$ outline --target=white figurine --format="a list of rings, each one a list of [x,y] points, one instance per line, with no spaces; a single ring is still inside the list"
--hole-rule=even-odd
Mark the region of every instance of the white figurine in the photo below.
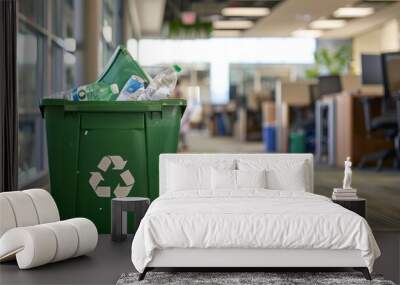
[[[350,157],[347,157],[346,161],[344,162],[345,168],[344,172],[343,189],[352,189],[351,185],[352,179],[352,169],[351,171],[352,162],[350,161]]]

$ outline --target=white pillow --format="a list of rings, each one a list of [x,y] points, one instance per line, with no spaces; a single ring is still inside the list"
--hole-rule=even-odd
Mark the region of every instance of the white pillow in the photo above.
[[[236,170],[236,177],[237,187],[238,189],[243,188],[267,188],[267,171],[264,169],[260,170]]]
[[[244,188],[267,188],[267,180],[266,173],[267,173],[265,169],[261,170],[237,170],[223,169],[219,169],[211,168],[211,188],[214,190],[236,190]]]
[[[180,160],[168,162],[167,166],[166,187],[167,191],[174,191],[197,190],[211,190],[211,168],[222,169],[235,169],[236,164],[235,160],[214,160],[210,162],[206,160],[202,161],[192,161],[184,160],[180,159]]]
[[[177,191],[209,189],[211,188],[210,177],[210,173],[211,167],[201,166],[189,166],[181,164],[171,163],[169,165],[167,181],[167,189],[171,191]]]
[[[211,189],[214,190],[235,190],[236,188],[236,170],[226,169],[220,169],[212,168],[211,171]]]
[[[240,159],[238,162],[238,170],[259,170],[266,169],[267,173],[267,188],[274,190],[303,191],[309,188],[310,183],[307,169],[308,165],[306,160],[296,160],[298,161],[279,159],[270,159],[266,160],[262,159],[254,159],[250,160],[244,159]]]

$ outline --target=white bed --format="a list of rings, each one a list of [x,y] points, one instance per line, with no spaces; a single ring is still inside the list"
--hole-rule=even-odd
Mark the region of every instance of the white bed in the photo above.
[[[137,270],[142,273],[140,278],[144,278],[146,271],[155,267],[336,267],[354,267],[362,270],[366,278],[370,278],[374,260],[381,254],[368,224],[362,217],[331,202],[328,198],[313,194],[313,157],[309,154],[162,154],[160,158],[160,197],[153,202],[141,223],[135,236],[132,246],[132,261]],[[266,181],[265,187],[255,186],[264,169]],[[221,177],[228,181],[231,173],[234,173],[234,189],[222,179],[218,182]],[[214,169],[211,177],[209,173],[210,167]],[[196,175],[190,176],[195,169]],[[214,180],[210,185],[209,179]]]

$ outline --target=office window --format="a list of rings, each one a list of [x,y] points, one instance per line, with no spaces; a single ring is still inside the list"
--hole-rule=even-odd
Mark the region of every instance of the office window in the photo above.
[[[103,61],[102,63],[105,67],[115,48],[115,10],[114,12],[115,6],[115,1],[105,0],[103,2],[102,25],[101,37],[102,45],[102,53]]]
[[[117,45],[121,42],[122,20],[121,10],[122,0],[103,0],[102,19],[101,41],[102,53],[102,63],[104,67],[112,55]]]
[[[72,89],[76,84],[76,70],[75,72],[76,64],[75,66],[76,60],[76,56],[72,53],[64,51],[63,54],[63,65],[64,85],[66,90]]]
[[[56,0],[52,1],[38,0],[19,0],[19,23],[17,59],[18,67],[19,147],[19,187],[23,188],[26,185],[33,183],[47,173],[46,142],[44,128],[44,122],[40,114],[39,105],[42,98],[57,92],[72,88],[75,84],[76,79],[75,70],[75,55],[76,43],[74,37],[74,0]],[[51,18],[47,19],[47,11],[51,11]]]
[[[74,36],[74,2],[71,0],[66,0],[62,3],[64,3],[63,11],[64,17],[64,32],[63,37],[66,38],[73,38]]]
[[[56,93],[64,90],[63,77],[63,50],[58,44],[54,43],[52,43],[51,54],[51,86],[51,93]]]
[[[27,18],[28,20],[41,26],[45,26],[46,20],[46,9],[45,1],[47,0],[20,0],[18,4],[19,4],[19,12]]]
[[[51,92],[55,93],[73,88],[76,82],[74,63],[75,65],[75,57],[74,53],[76,49],[76,42],[74,36],[74,2],[71,0],[56,0],[52,2],[52,31],[57,38],[52,44],[51,54],[52,60],[52,77]]]
[[[51,4],[52,12],[52,33],[57,36],[61,38],[70,38],[74,36],[74,0],[53,0]]]
[[[57,36],[59,37],[63,37],[63,22],[61,21],[63,13],[63,5],[64,1],[62,0],[53,0],[51,5],[52,13],[52,33]]]
[[[19,122],[19,184],[22,185],[31,181],[40,175],[44,168],[44,163],[42,147],[43,147],[43,124],[38,105],[45,91],[44,86],[45,80],[44,75],[45,61],[45,42],[44,37],[30,28],[25,23],[20,23],[17,41],[18,48],[17,53],[18,79],[19,96],[18,100]]]

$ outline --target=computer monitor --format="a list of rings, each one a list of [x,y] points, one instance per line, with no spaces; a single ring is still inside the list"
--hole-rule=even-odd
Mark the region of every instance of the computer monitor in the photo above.
[[[317,100],[318,100],[320,95],[319,90],[318,84],[310,84],[309,86],[309,90],[311,103],[313,103]]]
[[[400,52],[392,52],[390,53],[386,53],[382,54],[383,79],[385,94],[386,97],[392,96],[396,96],[396,93],[400,92]]]
[[[382,64],[381,55],[373,54],[362,54],[361,56],[362,74],[362,84],[365,85],[379,85],[383,83],[382,66]]]
[[[320,76],[319,78],[318,87],[320,96],[325,95],[339,93],[342,91],[342,86],[340,78],[340,76],[336,75],[330,75],[326,76]]]

